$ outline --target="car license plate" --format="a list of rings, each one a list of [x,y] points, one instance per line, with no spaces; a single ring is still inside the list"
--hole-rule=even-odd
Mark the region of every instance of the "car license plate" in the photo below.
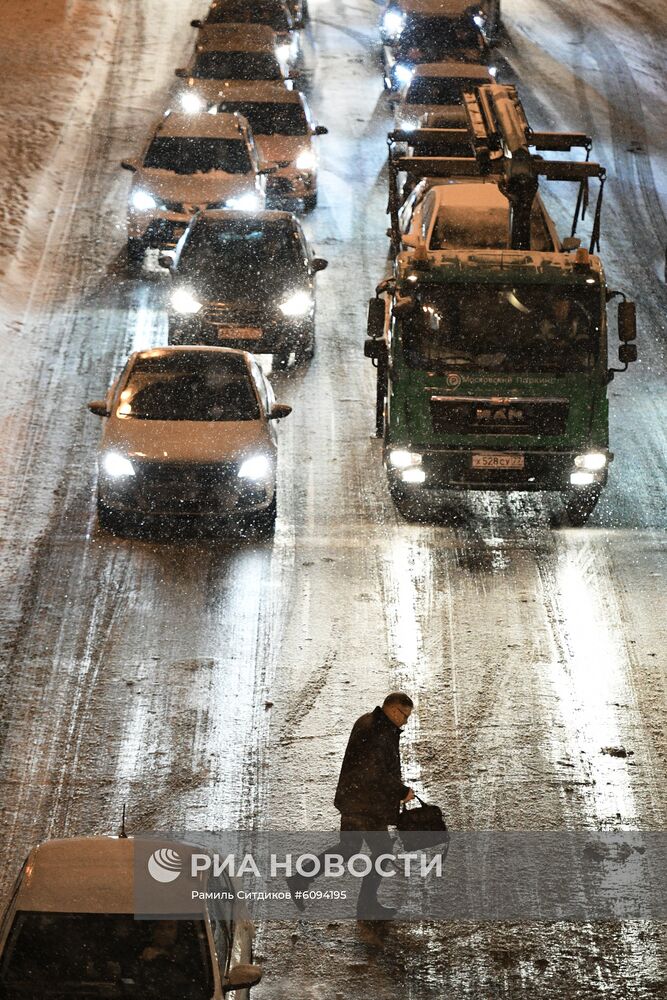
[[[479,469],[524,469],[524,454],[516,454],[485,452],[472,453],[472,468]]]
[[[219,340],[232,339],[260,339],[263,331],[259,328],[249,327],[225,326],[219,326],[217,336]]]

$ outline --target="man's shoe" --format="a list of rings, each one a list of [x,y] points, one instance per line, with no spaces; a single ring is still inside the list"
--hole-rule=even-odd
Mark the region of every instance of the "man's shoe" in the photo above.
[[[361,903],[357,905],[357,919],[362,921],[381,920],[392,920],[398,911],[397,908],[385,907],[377,902],[365,904]]]
[[[285,877],[285,881],[291,893],[291,898],[293,903],[300,912],[305,912],[306,906],[302,896],[303,891],[307,890],[309,883],[303,876],[297,875],[294,875]]]

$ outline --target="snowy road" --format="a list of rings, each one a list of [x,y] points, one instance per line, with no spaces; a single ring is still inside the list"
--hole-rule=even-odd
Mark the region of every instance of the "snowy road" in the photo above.
[[[350,725],[391,689],[404,688],[417,702],[404,742],[407,779],[443,806],[453,829],[667,829],[666,534],[665,292],[667,109],[661,86],[667,18],[647,2],[582,5],[572,0],[503,0],[507,33],[499,52],[500,69],[517,80],[534,127],[591,131],[597,160],[609,168],[601,249],[611,285],[628,290],[639,304],[641,361],[611,386],[612,469],[608,488],[586,529],[564,527],[556,499],[523,496],[458,498],[441,525],[408,524],[393,510],[373,432],[373,372],[363,355],[366,302],[386,264],[385,134],[390,123],[376,57],[375,3],[312,1],[306,49],[309,98],[330,134],[320,140],[322,200],[305,224],[316,250],[331,262],[319,282],[318,349],[309,369],[274,378],[277,397],[295,408],[280,430],[279,524],[274,542],[117,540],[95,528],[93,463],[100,427],[84,403],[100,396],[130,348],[166,342],[165,278],[156,268],[129,279],[121,266],[128,178],[117,163],[140,146],[193,42],[188,20],[207,6],[193,0],[59,0],[6,3],[0,51],[7,71],[0,82],[2,228],[0,303],[3,386],[0,470],[0,698],[2,901],[28,848],[45,837],[114,832],[126,801],[131,828],[334,829],[333,786]],[[403,925],[391,930],[381,951],[371,951],[354,924],[315,925],[293,922],[259,928],[266,978],[252,996],[327,998],[664,998],[667,994],[667,934],[656,925]],[[549,202],[563,230],[571,203]],[[632,752],[623,759],[602,751],[619,745]]]

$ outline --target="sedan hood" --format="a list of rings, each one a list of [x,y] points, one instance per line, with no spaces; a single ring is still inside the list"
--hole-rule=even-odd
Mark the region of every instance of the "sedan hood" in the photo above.
[[[254,178],[253,174],[230,174],[219,171],[196,174],[178,174],[165,170],[151,169],[139,171],[136,175],[133,190],[141,189],[163,200],[173,201],[196,206],[217,202],[228,197],[255,190]]]
[[[163,421],[110,417],[107,423],[101,446],[102,451],[116,451],[129,457],[157,461],[204,463],[232,461],[256,451],[273,452],[274,448],[265,421],[218,421],[214,422],[184,421]]]

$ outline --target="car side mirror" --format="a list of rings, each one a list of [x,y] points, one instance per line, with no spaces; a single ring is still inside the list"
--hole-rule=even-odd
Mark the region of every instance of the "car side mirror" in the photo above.
[[[277,165],[271,165],[263,166],[258,170],[258,174],[265,176],[271,175],[276,173],[278,169],[279,169]]]
[[[323,258],[316,257],[311,260],[311,267],[314,272],[324,271],[328,266],[329,261]]]
[[[274,403],[268,415],[268,420],[278,420],[287,417],[292,412],[292,408],[290,405],[278,403]]]
[[[378,340],[384,337],[384,333],[386,309],[384,300],[379,298],[371,298],[368,303],[367,330],[368,337],[374,340]]]
[[[96,401],[92,401],[87,404],[90,412],[96,415],[104,417],[110,417],[110,411],[105,400],[98,400]]]
[[[203,27],[203,21],[200,19],[193,19],[190,23],[192,27],[199,28]]]
[[[174,72],[174,76],[181,78],[187,78],[189,74],[186,68],[177,68]]]
[[[328,134],[329,131],[328,128],[322,125],[316,125],[313,130],[313,134],[317,136]]]
[[[134,172],[138,169],[136,163],[132,161],[126,160],[122,160],[120,166],[124,169],[129,171]]]
[[[158,264],[163,268],[167,269],[171,269],[174,262],[174,260],[172,256],[168,254],[160,254],[158,257]]]
[[[636,362],[638,357],[637,350],[637,345],[633,343],[624,343],[619,346],[618,356],[621,363],[627,365]]]
[[[254,964],[240,964],[231,968],[222,985],[223,994],[236,990],[250,989],[259,983],[262,977],[262,968]]]
[[[618,304],[618,330],[619,340],[626,343],[635,340],[637,335],[636,324],[636,306],[634,302],[625,301]]]

